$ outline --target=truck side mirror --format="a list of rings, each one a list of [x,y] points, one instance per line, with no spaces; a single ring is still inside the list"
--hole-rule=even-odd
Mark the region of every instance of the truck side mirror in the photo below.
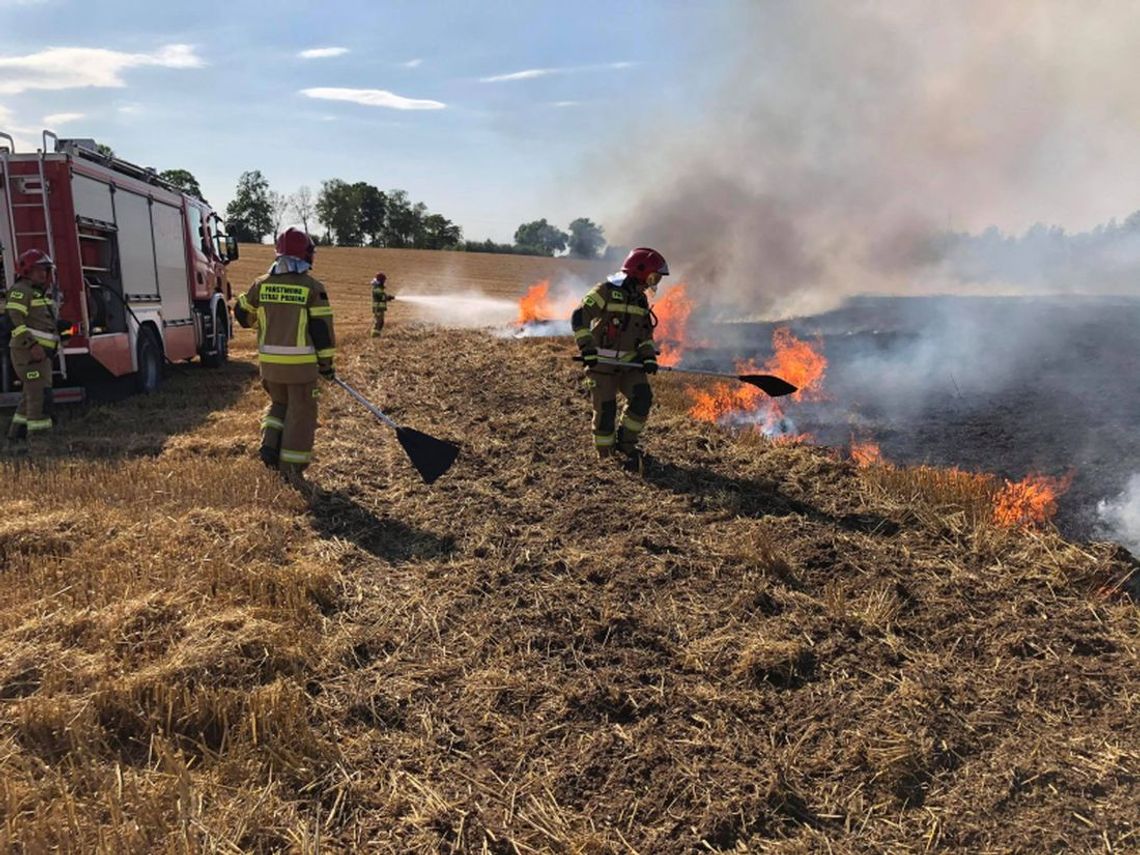
[[[226,263],[239,259],[238,241],[232,236],[226,235],[217,235],[216,238],[218,256],[224,259]]]

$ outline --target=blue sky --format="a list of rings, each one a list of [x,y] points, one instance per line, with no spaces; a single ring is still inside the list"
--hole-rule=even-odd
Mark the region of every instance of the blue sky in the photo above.
[[[31,146],[45,126],[65,136],[95,137],[127,159],[159,169],[181,167],[195,173],[213,205],[223,208],[241,171],[260,168],[275,189],[287,192],[334,177],[400,189],[461,224],[468,238],[508,240],[520,222],[544,216],[563,226],[576,215],[602,219],[606,187],[591,185],[589,164],[609,145],[643,145],[665,128],[696,122],[725,69],[713,47],[730,5],[677,2],[384,2],[166,3],[0,0],[0,126]]]

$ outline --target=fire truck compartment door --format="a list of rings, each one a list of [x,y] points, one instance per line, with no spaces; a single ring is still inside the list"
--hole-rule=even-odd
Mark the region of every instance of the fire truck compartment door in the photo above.
[[[111,223],[115,222],[115,216],[110,185],[78,174],[74,174],[72,181],[75,212],[77,216]]]
[[[123,289],[126,295],[159,295],[155,259],[155,252],[148,198],[120,189],[114,198],[118,236],[118,243]]]
[[[192,317],[186,256],[185,233],[182,209],[155,202],[151,209],[154,233],[159,291],[161,295],[163,315],[166,321],[185,320]]]

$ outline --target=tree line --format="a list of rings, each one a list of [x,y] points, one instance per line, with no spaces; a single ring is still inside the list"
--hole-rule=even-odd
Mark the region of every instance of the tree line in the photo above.
[[[292,217],[322,245],[428,249],[508,253],[551,256],[565,252],[576,258],[598,258],[606,246],[603,228],[587,218],[576,218],[565,231],[543,219],[519,225],[512,244],[464,240],[462,228],[441,214],[430,212],[424,203],[411,200],[407,192],[399,189],[384,191],[366,182],[350,183],[340,179],[325,180],[316,194],[306,185],[289,194],[276,192],[258,169],[242,173],[226,211],[228,232],[242,242],[261,242],[265,237],[275,237]],[[160,178],[201,199],[201,188],[193,175],[184,169],[160,172]]]

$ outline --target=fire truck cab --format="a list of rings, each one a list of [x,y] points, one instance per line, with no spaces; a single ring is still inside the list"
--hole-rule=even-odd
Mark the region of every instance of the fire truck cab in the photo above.
[[[237,257],[237,245],[209,205],[159,178],[157,172],[99,152],[93,140],[61,139],[45,130],[40,152],[18,152],[13,137],[0,132],[0,287],[5,293],[13,286],[15,260],[21,252],[35,248],[47,252],[56,263],[54,299],[59,320],[69,323],[71,334],[59,349],[54,365],[55,402],[82,399],[84,379],[100,375],[89,370],[94,363],[116,378],[134,373],[138,390],[151,393],[160,383],[164,360],[183,361],[198,356],[206,365],[217,366],[227,361],[231,325],[228,304],[231,294],[225,266]],[[10,365],[7,334],[0,330],[0,404],[11,406],[18,402],[19,386]]]

